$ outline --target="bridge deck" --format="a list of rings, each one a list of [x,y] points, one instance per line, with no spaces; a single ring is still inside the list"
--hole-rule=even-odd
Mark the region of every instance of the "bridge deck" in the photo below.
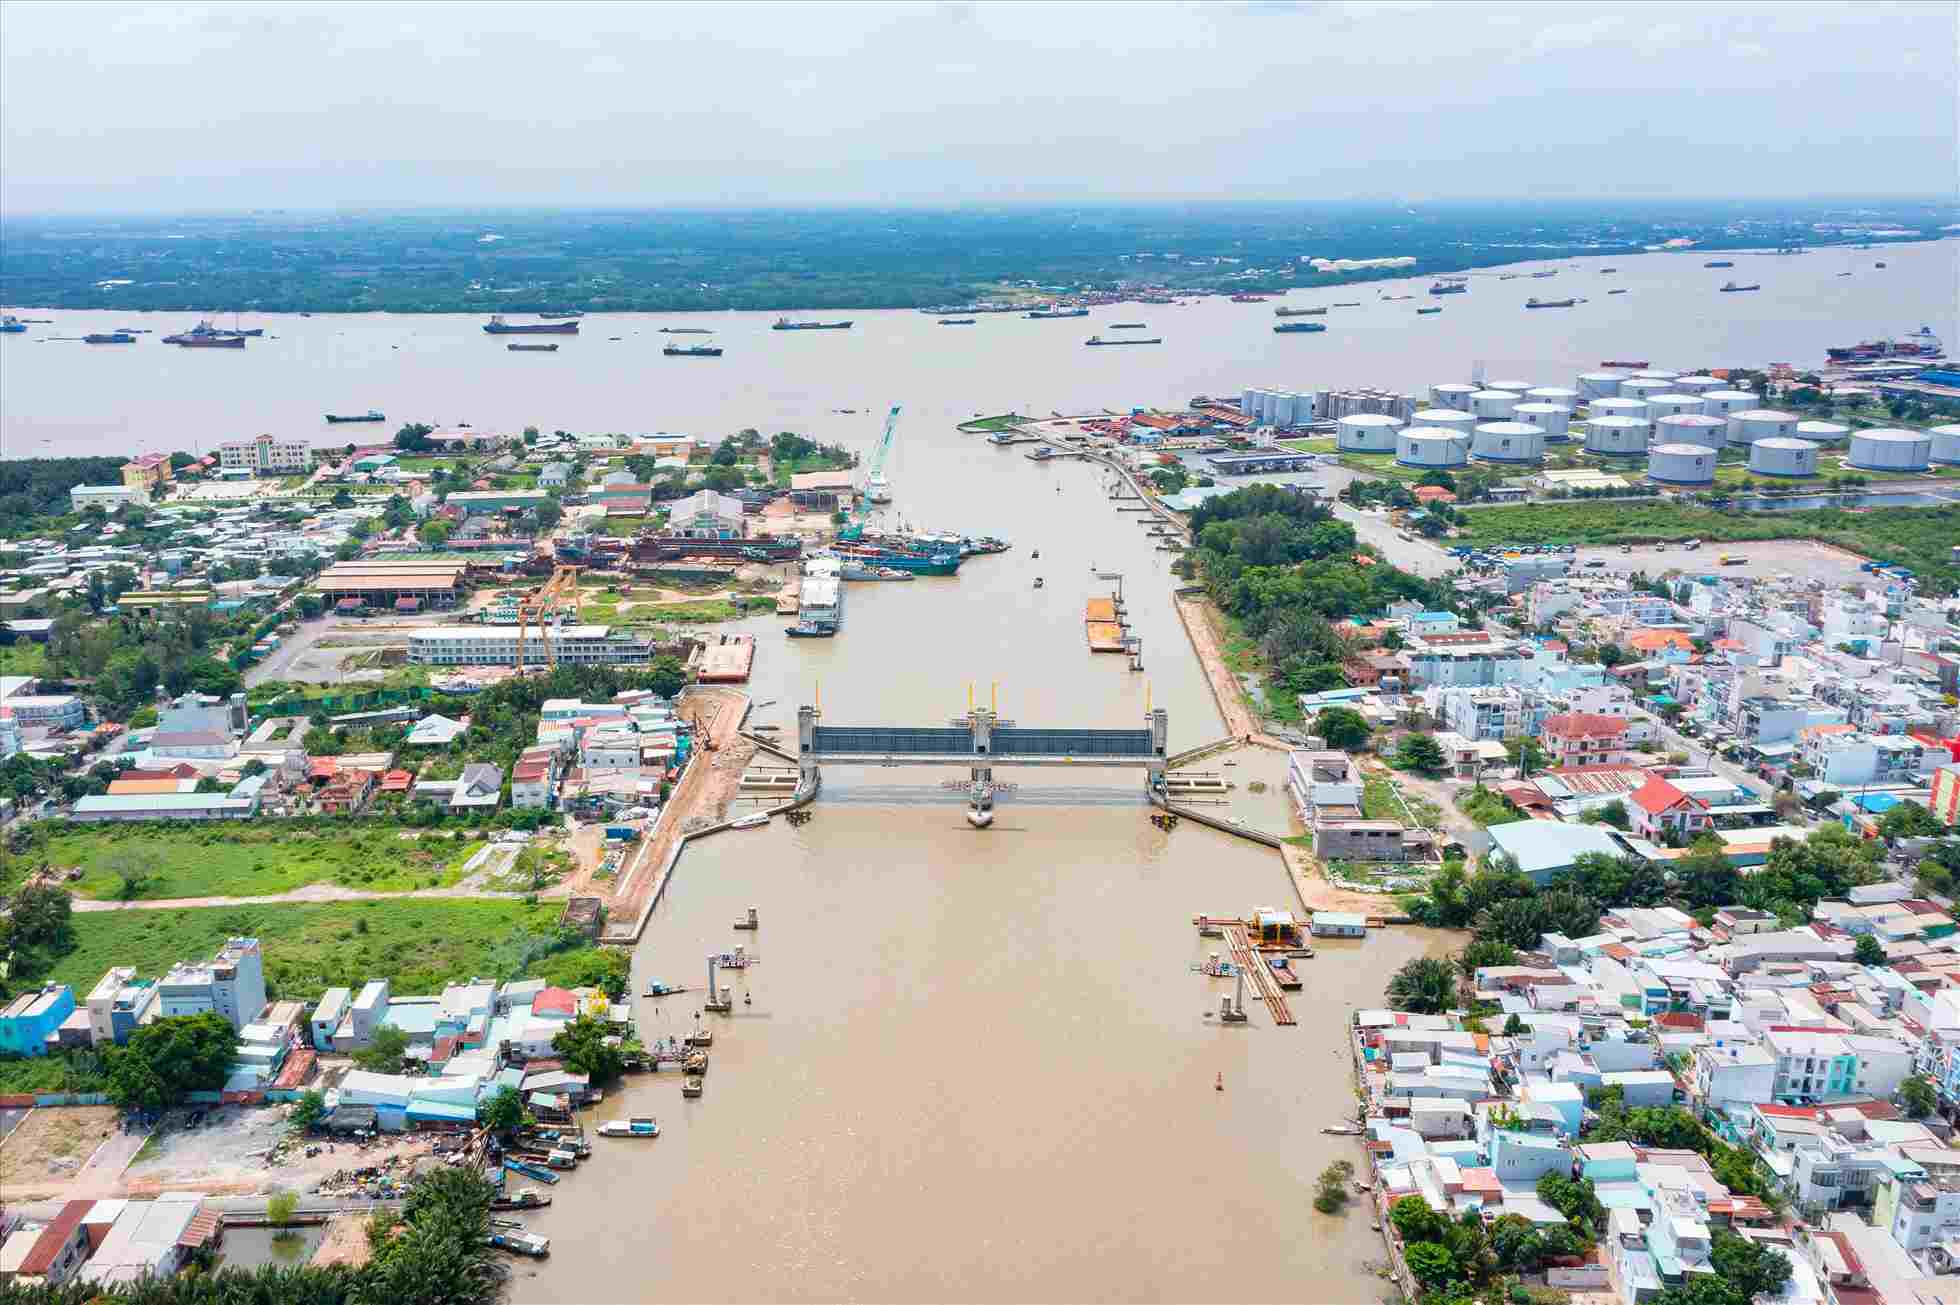
[[[1116,764],[1148,764],[1164,760],[1154,751],[1150,729],[1037,729],[998,727],[992,730],[988,751],[979,751],[976,733],[967,727],[817,726],[806,758],[817,762],[872,761],[886,762],[996,764],[1065,762]]]

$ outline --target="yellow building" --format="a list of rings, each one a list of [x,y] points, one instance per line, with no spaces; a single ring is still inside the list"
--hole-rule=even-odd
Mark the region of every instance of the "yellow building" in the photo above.
[[[172,480],[172,472],[169,455],[162,453],[140,454],[121,468],[124,487],[150,492]]]

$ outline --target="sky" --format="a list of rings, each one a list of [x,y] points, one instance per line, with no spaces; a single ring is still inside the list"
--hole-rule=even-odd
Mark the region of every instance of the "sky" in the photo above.
[[[10,0],[0,6],[0,211],[18,213],[640,205],[915,205],[1177,201],[1550,199],[1951,195],[1955,184],[1960,5],[1933,2],[1635,4],[1339,2],[912,4],[256,3],[154,5]]]

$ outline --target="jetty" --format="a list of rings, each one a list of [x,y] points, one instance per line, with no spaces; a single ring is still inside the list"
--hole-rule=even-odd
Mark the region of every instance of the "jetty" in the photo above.
[[[1268,965],[1252,945],[1243,921],[1229,921],[1224,924],[1225,939],[1234,964],[1242,974],[1248,975],[1278,1026],[1295,1026],[1297,1022]]]

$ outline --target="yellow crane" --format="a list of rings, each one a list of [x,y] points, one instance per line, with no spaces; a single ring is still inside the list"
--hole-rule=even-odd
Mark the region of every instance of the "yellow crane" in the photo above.
[[[542,642],[546,668],[555,669],[555,650],[550,634],[551,623],[568,608],[575,618],[578,606],[578,567],[561,565],[555,567],[552,575],[538,591],[519,604],[516,661],[519,676],[527,672],[526,656],[531,626],[535,625],[538,639]]]

